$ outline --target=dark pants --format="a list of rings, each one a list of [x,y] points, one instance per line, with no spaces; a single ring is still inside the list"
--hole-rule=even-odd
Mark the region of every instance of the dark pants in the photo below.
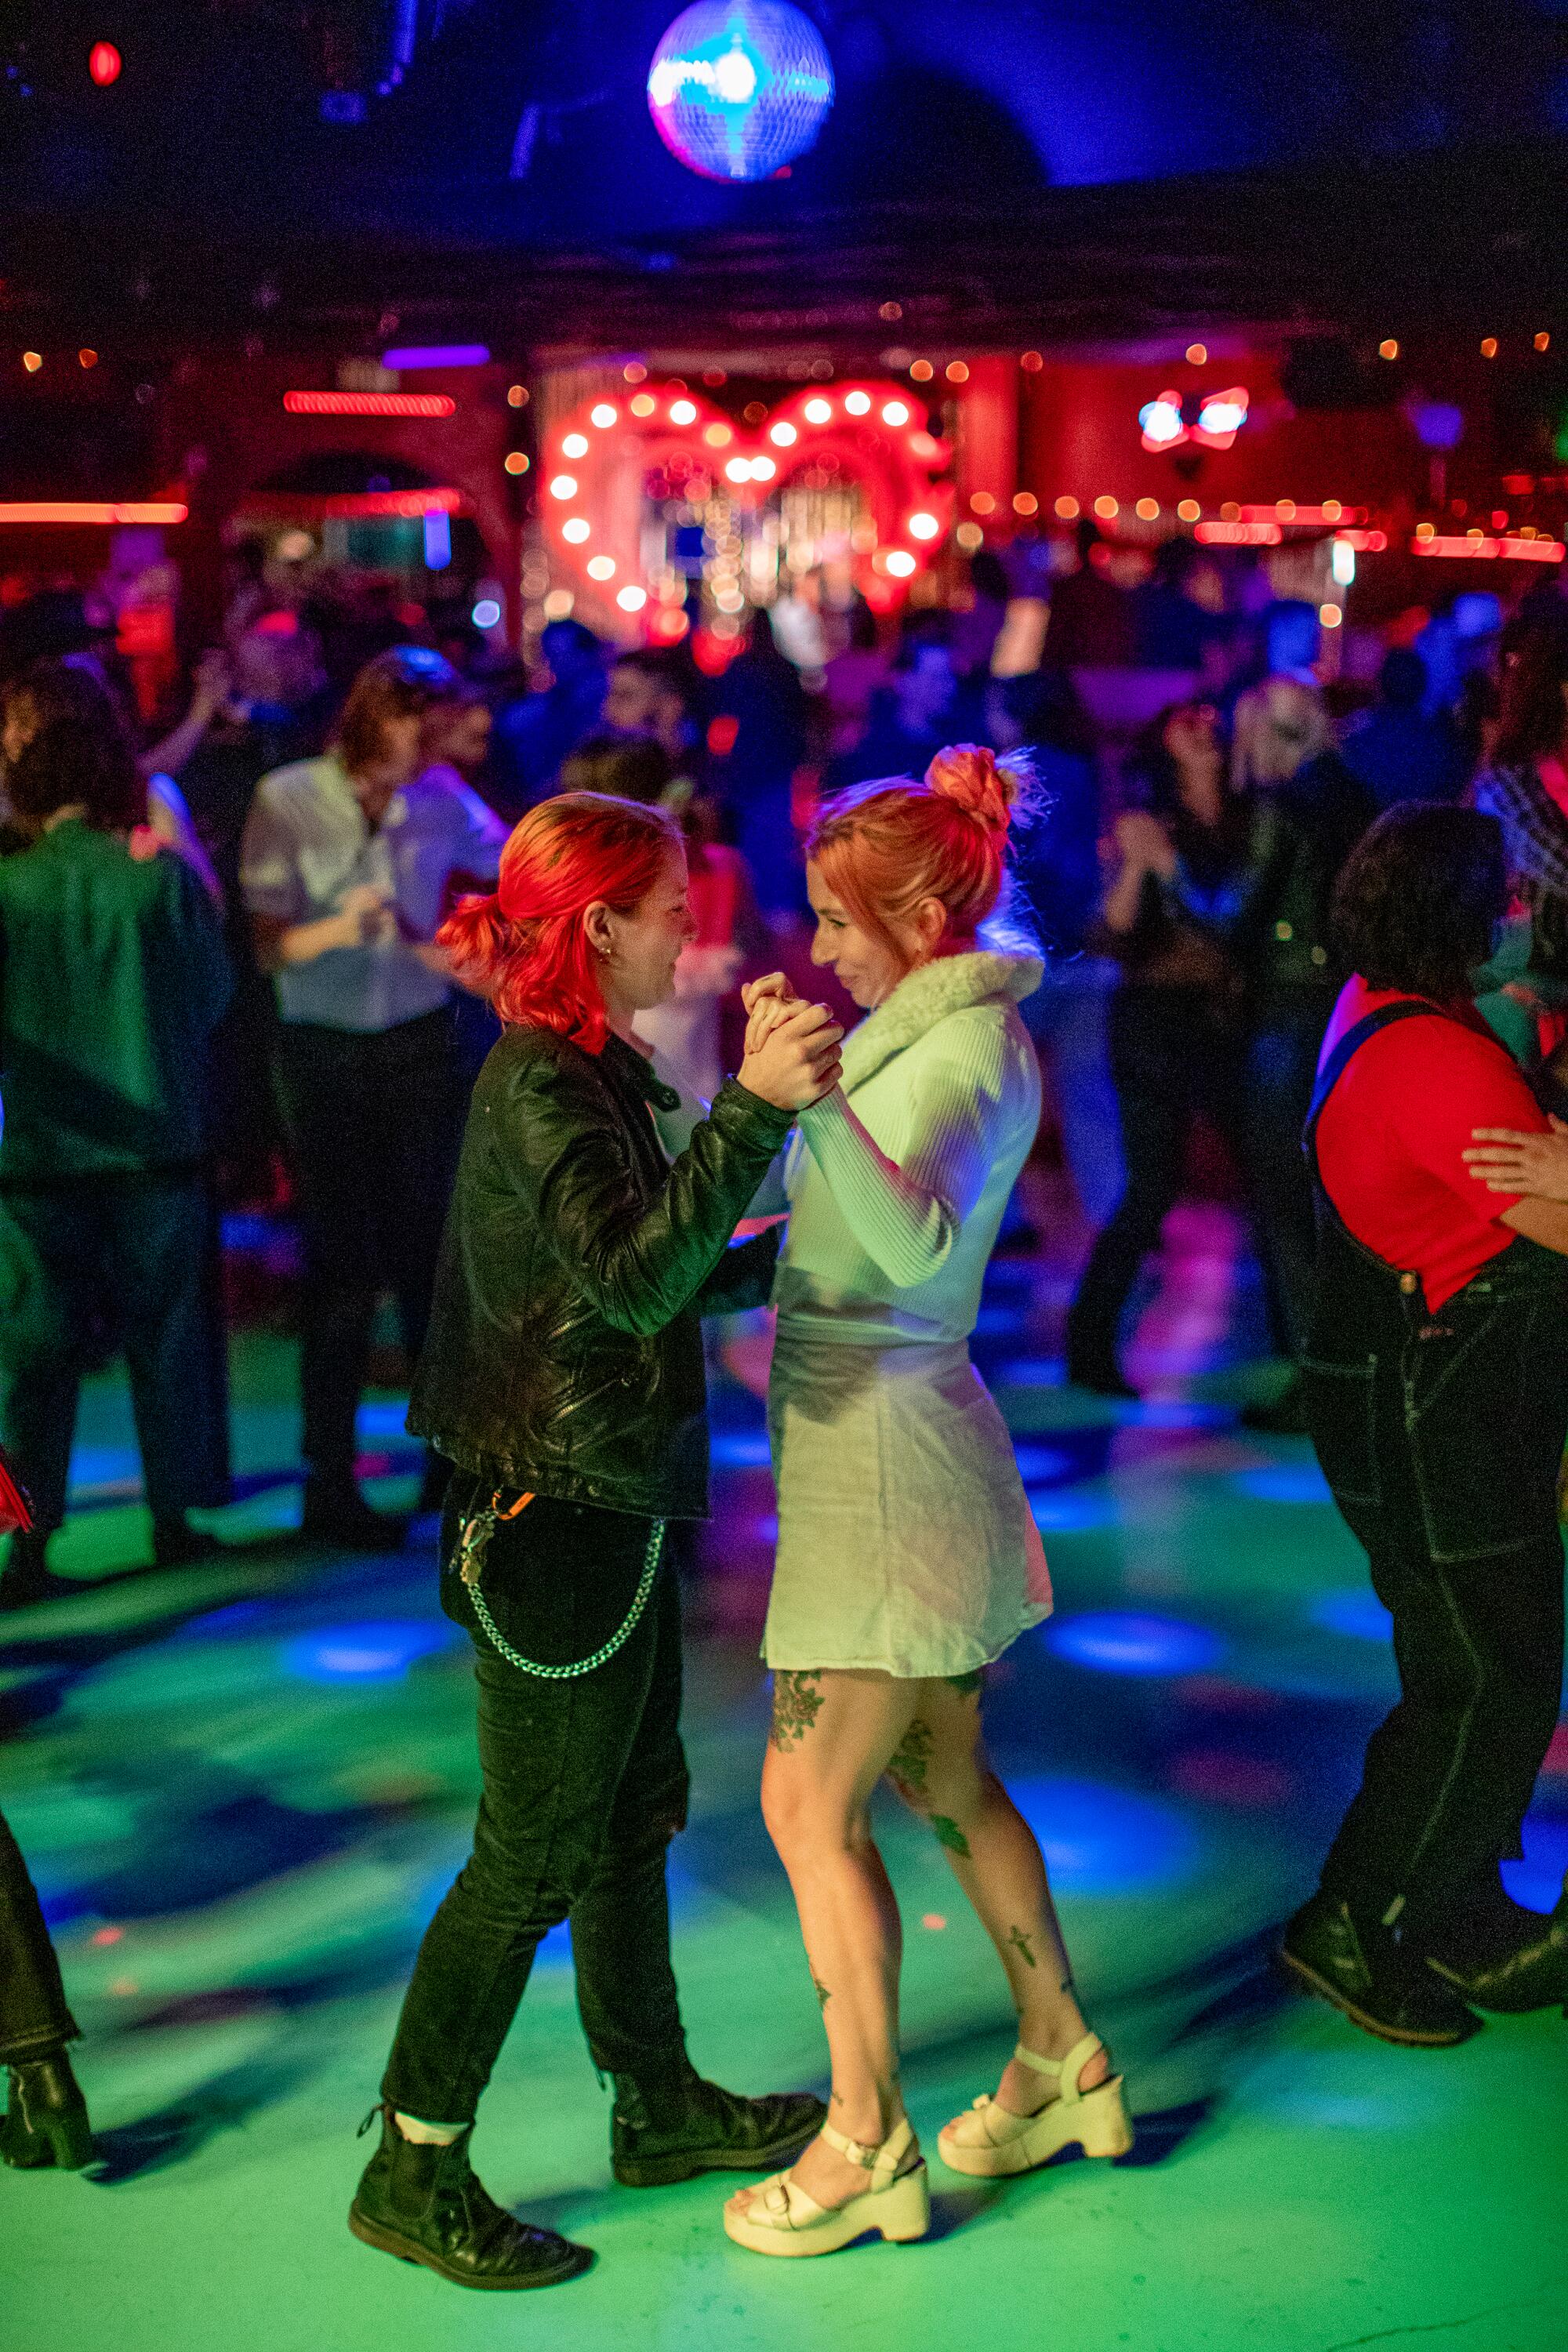
[[[1110,1056],[1121,1121],[1127,1182],[1121,1199],[1096,1241],[1068,1318],[1068,1365],[1099,1373],[1112,1371],[1120,1321],[1145,1256],[1158,1246],[1163,1220],[1180,1195],[1194,1119],[1207,1117],[1235,1150],[1239,1149],[1239,1040],[1216,1023],[1210,998],[1198,990],[1128,986],[1116,992],[1109,1013]]]
[[[105,1333],[125,1349],[148,1503],[156,1519],[225,1502],[228,1490],[226,1359],[216,1219],[208,1185],[198,1176],[127,1175],[0,1195],[0,1365],[3,1369],[5,1439],[17,1475],[30,1494],[36,1527],[48,1534],[64,1519],[70,1450],[81,1378]]]
[[[384,2077],[384,2096],[399,2110],[430,2123],[470,2123],[520,2002],[541,1937],[570,1917],[579,2011],[595,2067],[656,2087],[682,2076],[685,2047],[669,1949],[666,1864],[668,1841],[685,1822],[689,1776],[678,1728],[682,1679],[677,1580],[665,1563],[640,1622],[614,1658],[574,1680],[529,1676],[497,1653],[475,1622],[454,1562],[459,1513],[490,1490],[456,1473],[443,1526],[443,1605],[474,1634],[483,1789],[471,1858],[441,1903],[422,1942]],[[622,1624],[640,1581],[651,1530],[649,1521],[541,1498],[491,1537],[480,1587],[502,1638],[527,1657],[550,1664],[588,1657]]]
[[[17,2064],[48,2055],[79,2033],[66,2002],[58,1965],[25,1862],[4,1816],[0,1814],[0,2064]]]
[[[1259,1227],[1260,1254],[1277,1343],[1299,1358],[1305,1344],[1314,1297],[1316,1244],[1311,1185],[1301,1147],[1302,1131],[1312,1098],[1319,1051],[1334,1000],[1331,991],[1302,987],[1266,997],[1255,1006],[1247,1045],[1243,1082],[1243,1171]]]
[[[355,1454],[355,1415],[365,1377],[375,1307],[383,1290],[395,1298],[405,1348],[412,1360],[423,1347],[442,1228],[452,1183],[464,1105],[450,1013],[443,1009],[379,1033],[358,1034],[297,1023],[279,1026],[278,1066],[281,1104],[290,1147],[304,1255],[301,1307],[302,1451],[310,1473],[335,1486],[352,1481]]]
[[[1521,1826],[1558,1716],[1563,1658],[1563,1552],[1553,1495],[1568,1407],[1561,1289],[1505,1295],[1528,1264],[1529,1243],[1519,1243],[1433,1318],[1413,1300],[1407,1334],[1354,1365],[1308,1358],[1304,1392],[1315,1443],[1342,1514],[1367,1550],[1374,1589],[1391,1612],[1402,1696],[1369,1742],[1362,1782],[1324,1865],[1323,1889],[1369,1918],[1401,1916],[1410,1934],[1442,1928],[1497,1891],[1499,1862],[1521,1853]],[[1335,1335],[1351,1339],[1348,1307]]]

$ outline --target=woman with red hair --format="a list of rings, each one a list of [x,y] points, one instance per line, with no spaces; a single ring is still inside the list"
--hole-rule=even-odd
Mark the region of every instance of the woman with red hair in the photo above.
[[[898,2083],[898,1906],[867,1819],[870,1794],[883,1774],[932,1830],[999,1954],[1020,2021],[1020,2041],[997,2090],[944,2128],[939,2148],[954,2169],[988,2178],[1028,2170],[1070,2143],[1109,2157],[1131,2145],[1120,2082],[1079,2009],[1037,1843],[984,1756],[979,1717],[983,1671],[1051,1606],[1046,1564],[1005,1427],[967,1354],[986,1263],[1040,1114],[1038,1066],[1016,1007],[1043,975],[1038,956],[981,929],[1003,894],[1016,778],[990,752],[963,745],[938,754],[923,780],[874,782],[829,804],[806,846],[816,963],[829,966],[868,1016],[845,1041],[842,1086],[805,1110],[784,1167],[792,1217],[773,1292],[779,1317],[769,1403],[780,1533],[763,1652],[774,1676],[773,1726],[763,1780],[763,1815],[792,1882],[833,2061],[831,2118],[795,2167],[725,2207],[727,2233],[759,2253],[826,2253],[871,2229],[899,2241],[922,2235],[930,2214],[925,2172]],[[751,1049],[792,1008],[778,979],[748,989]]]
[[[619,2180],[653,2187],[714,2168],[760,2170],[799,2147],[823,2116],[820,2101],[800,2094],[743,2099],[700,2078],[687,2056],[670,1958],[665,1877],[668,1843],[686,1817],[678,1592],[662,1549],[667,1521],[706,1515],[707,1436],[700,1314],[759,1303],[773,1276],[775,1234],[728,1250],[731,1236],[798,1111],[837,1080],[839,1031],[824,1007],[799,1005],[754,1045],[672,1164],[661,1149],[655,1116],[679,1108],[638,1047],[633,1019],[671,994],[677,958],[693,932],[679,828],[660,811],[584,792],[542,803],[510,835],[494,895],[464,899],[437,936],[458,971],[489,996],[505,1026],[477,1082],[408,1423],[454,1464],[442,1529],[443,1606],[471,1633],[477,1654],[483,1793],[472,1854],[423,1939],[383,2084],[381,2143],[355,2194],[350,2226],[361,2240],[475,2288],[527,2288],[575,2275],[591,2257],[552,2232],[521,2225],[489,2199],[468,2163],[475,2112],[546,1931],[570,1916],[579,2005],[596,2068],[614,2076],[613,2167]]]

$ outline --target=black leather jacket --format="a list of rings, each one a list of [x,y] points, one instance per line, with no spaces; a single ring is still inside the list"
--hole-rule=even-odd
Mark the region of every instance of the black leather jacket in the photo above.
[[[708,1432],[700,1315],[761,1304],[769,1295],[778,1232],[726,1247],[793,1119],[730,1080],[672,1166],[660,1148],[648,1105],[673,1109],[679,1101],[643,1057],[613,1035],[596,1057],[548,1028],[510,1027],[489,1054],[476,1086],[441,1255],[429,1330],[414,1384],[407,1426],[462,1467],[505,1486],[652,1517],[700,1517],[707,1513]]]

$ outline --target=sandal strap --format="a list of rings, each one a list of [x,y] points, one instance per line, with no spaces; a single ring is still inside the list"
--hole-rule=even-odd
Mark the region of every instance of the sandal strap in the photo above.
[[[1014,2053],[1015,2059],[1035,2071],[1060,2081],[1059,2097],[1063,2105],[1076,2104],[1083,2095],[1079,2086],[1079,2079],[1089,2060],[1102,2050],[1104,2046],[1097,2033],[1088,2032],[1061,2060],[1047,2058],[1018,2042]]]
[[[905,2116],[881,2145],[860,2143],[839,2132],[828,2122],[819,2127],[818,2137],[852,2164],[877,2176],[883,2173],[889,2179],[896,2174],[899,2165],[913,2140],[913,2128]]]

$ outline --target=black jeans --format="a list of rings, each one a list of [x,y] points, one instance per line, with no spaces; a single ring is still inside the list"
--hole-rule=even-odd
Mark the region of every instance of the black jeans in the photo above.
[[[1070,1310],[1067,1332],[1069,1366],[1100,1373],[1113,1370],[1119,1324],[1145,1256],[1158,1246],[1163,1220],[1180,1195],[1192,1123],[1199,1114],[1207,1118],[1239,1155],[1240,1041],[1216,1021],[1211,999],[1198,989],[1129,985],[1118,990],[1108,1013],[1110,1056],[1121,1122],[1127,1180],[1123,1196],[1096,1241]]]
[[[1496,1884],[1499,1862],[1521,1853],[1520,1829],[1558,1716],[1563,1662],[1563,1552],[1553,1488],[1567,1412],[1561,1300],[1550,1296],[1489,1307],[1484,1274],[1405,1344],[1382,1348],[1361,1370],[1309,1360],[1304,1376],[1308,1420],[1341,1511],[1367,1550],[1374,1589],[1391,1612],[1402,1696],[1368,1743],[1363,1779],[1323,1867],[1323,1890],[1374,1919],[1394,1909],[1413,1935],[1447,1926]],[[1516,1242],[1502,1265],[1531,1246]]]
[[[59,1968],[25,1861],[4,1817],[0,1814],[0,2064],[18,2064],[50,2054],[78,2036],[79,2030],[66,2003]]]
[[[1298,1358],[1305,1345],[1314,1298],[1316,1244],[1311,1185],[1301,1147],[1302,1130],[1312,1098],[1318,1055],[1334,998],[1331,991],[1302,986],[1265,998],[1255,1006],[1247,1045],[1243,1086],[1243,1171],[1259,1226],[1260,1255],[1277,1344]]]
[[[414,1360],[425,1341],[442,1228],[455,1171],[465,1100],[451,1012],[445,1008],[379,1033],[353,1033],[306,1024],[281,1024],[277,1045],[279,1092],[296,1183],[304,1255],[301,1308],[302,1448],[309,1470],[334,1486],[352,1480],[355,1453],[355,1415],[365,1376],[375,1304],[384,1289],[395,1297],[405,1349]]]
[[[228,1496],[227,1381],[216,1222],[208,1183],[196,1175],[128,1174],[5,1194],[0,1201],[0,1364],[4,1370],[4,1434],[40,1530],[48,1533],[62,1524],[80,1379],[103,1331],[124,1347],[148,1502],[155,1519],[224,1503]]]
[[[430,2123],[470,2123],[521,1998],[541,1937],[570,1917],[579,2011],[595,2067],[657,2089],[684,2075],[684,2042],[670,1955],[666,1871],[668,1841],[685,1823],[689,1776],[679,1731],[682,1658],[677,1580],[662,1561],[644,1614],[626,1643],[606,1663],[573,1680],[531,1677],[498,1654],[475,1619],[455,1563],[460,1514],[490,1496],[489,1486],[455,1473],[443,1525],[443,1604],[475,1639],[482,1791],[472,1856],[437,1909],[421,1945],[384,2080],[383,2096],[397,2109]],[[540,1498],[491,1537],[480,1589],[501,1636],[526,1657],[551,1664],[590,1656],[625,1621],[642,1574],[653,1526],[646,1519]]]

